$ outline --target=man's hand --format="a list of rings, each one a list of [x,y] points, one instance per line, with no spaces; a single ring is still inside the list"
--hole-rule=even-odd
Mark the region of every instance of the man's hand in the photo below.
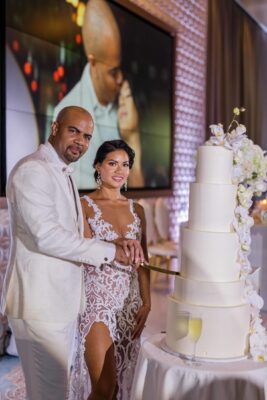
[[[143,264],[145,259],[144,255],[143,250],[139,241],[138,240],[130,239],[119,239],[114,241],[116,248],[115,260],[125,265],[130,265],[128,264],[139,266],[142,262]]]

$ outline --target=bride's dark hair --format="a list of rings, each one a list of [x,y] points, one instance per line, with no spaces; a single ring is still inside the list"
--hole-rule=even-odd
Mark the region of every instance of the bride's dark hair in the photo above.
[[[106,141],[98,148],[93,165],[94,169],[97,163],[102,163],[106,157],[108,153],[118,150],[124,150],[127,154],[129,158],[129,168],[131,169],[133,165],[134,161],[135,153],[134,151],[125,141],[121,140],[109,140],[111,141]],[[96,181],[96,179],[98,174],[95,170],[94,177]]]

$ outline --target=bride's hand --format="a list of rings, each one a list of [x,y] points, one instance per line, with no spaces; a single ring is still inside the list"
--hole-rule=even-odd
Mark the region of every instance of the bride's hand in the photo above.
[[[125,254],[129,261],[129,264],[133,264],[138,268],[140,264],[145,263],[145,259],[143,251],[141,244],[138,240],[132,239],[118,239],[114,241],[114,243],[122,248]],[[117,253],[116,251],[116,255],[117,257]],[[116,260],[119,261],[121,260]]]
[[[135,316],[136,321],[136,325],[133,331],[132,338],[135,339],[140,337],[143,330],[145,326],[145,323],[147,319],[148,315],[150,311],[150,306],[145,304],[143,304],[138,311],[136,317]]]

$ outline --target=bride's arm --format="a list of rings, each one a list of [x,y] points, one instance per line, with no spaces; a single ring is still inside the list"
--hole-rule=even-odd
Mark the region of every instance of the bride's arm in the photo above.
[[[138,272],[140,292],[141,297],[142,301],[142,305],[139,310],[136,317],[136,326],[133,333],[133,338],[136,338],[140,336],[142,332],[147,318],[151,308],[150,283],[150,270],[140,267],[139,266]],[[135,208],[138,215],[141,221],[141,232],[142,230],[141,243],[146,261],[148,261],[148,256],[146,234],[146,222],[143,208],[140,204],[135,204]]]
[[[140,288],[141,298],[143,302],[143,305],[148,306],[150,311],[151,304],[150,291],[150,271],[147,269],[140,267],[138,270],[139,278],[139,282]],[[146,261],[148,262],[148,252],[147,248],[146,231],[146,222],[143,208],[140,204],[136,204],[136,210],[141,221],[141,229],[142,233],[141,240],[141,246],[142,246]]]

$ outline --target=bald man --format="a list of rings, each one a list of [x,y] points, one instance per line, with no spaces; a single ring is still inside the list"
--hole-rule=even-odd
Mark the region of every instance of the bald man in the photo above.
[[[63,107],[73,104],[81,106],[89,110],[93,117],[95,124],[95,131],[90,150],[78,165],[75,177],[79,188],[95,188],[92,165],[97,149],[106,140],[123,138],[136,152],[135,163],[128,182],[131,187],[144,187],[144,181],[141,166],[141,148],[138,115],[129,84],[124,78],[120,67],[121,61],[121,39],[119,29],[115,18],[106,0],[90,0],[86,6],[82,33],[84,48],[88,63],[85,67],[80,80],[55,108],[55,116]]]
[[[90,113],[80,107],[68,107],[62,109],[52,126],[49,142],[40,146],[38,150],[20,161],[13,169],[8,179],[7,194],[11,223],[12,246],[3,289],[2,312],[7,314],[16,342],[26,382],[28,400],[62,400],[66,398],[68,376],[77,317],[83,306],[82,262],[97,266],[115,259],[124,263],[133,262],[127,258],[130,252],[125,241],[120,246],[94,239],[83,239],[83,220],[78,191],[72,178],[69,164],[78,160],[87,150],[93,134],[93,121]],[[139,255],[137,250],[134,261],[138,261]]]

